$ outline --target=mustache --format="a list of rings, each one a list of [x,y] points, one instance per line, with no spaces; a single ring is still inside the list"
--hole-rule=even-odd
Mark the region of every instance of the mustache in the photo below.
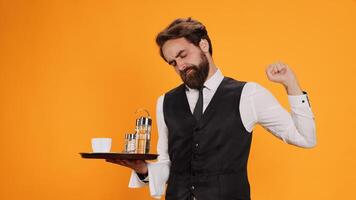
[[[191,66],[187,66],[183,71],[182,69],[181,74],[186,75],[187,73],[187,71],[192,70],[198,71],[198,67],[194,65],[189,65]]]

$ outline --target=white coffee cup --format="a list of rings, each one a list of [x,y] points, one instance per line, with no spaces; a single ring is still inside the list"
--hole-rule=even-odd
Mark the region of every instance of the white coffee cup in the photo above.
[[[93,152],[98,153],[106,153],[110,152],[112,140],[111,138],[92,138],[91,142],[92,144],[92,148]]]

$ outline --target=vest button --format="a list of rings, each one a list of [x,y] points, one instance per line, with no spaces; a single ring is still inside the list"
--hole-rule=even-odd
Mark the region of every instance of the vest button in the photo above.
[[[195,188],[195,186],[191,186],[191,189],[194,190]]]
[[[199,146],[199,144],[197,142],[195,145],[195,148],[198,148]]]

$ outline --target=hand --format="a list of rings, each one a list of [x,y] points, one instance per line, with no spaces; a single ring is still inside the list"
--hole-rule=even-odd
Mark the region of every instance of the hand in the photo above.
[[[266,72],[267,76],[270,81],[282,84],[286,89],[288,94],[291,95],[299,95],[303,94],[301,89],[298,83],[296,76],[292,70],[288,65],[281,62],[278,62],[271,64],[266,68]]]
[[[144,160],[129,160],[111,159],[106,159],[107,162],[109,162],[120,165],[130,168],[136,171],[137,173],[142,174],[146,174],[148,173],[147,164]]]

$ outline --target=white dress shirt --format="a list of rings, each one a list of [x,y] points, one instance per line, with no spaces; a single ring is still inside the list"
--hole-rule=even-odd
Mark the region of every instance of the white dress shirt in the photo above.
[[[253,82],[247,82],[242,91],[239,108],[242,122],[247,131],[251,133],[254,127],[257,123],[261,125],[267,130],[278,138],[282,140],[286,143],[305,148],[310,148],[316,146],[316,138],[314,118],[306,95],[288,96],[289,103],[291,108],[291,114],[284,109],[270,92],[258,84]],[[142,182],[134,171],[132,172],[129,184],[130,188],[142,187],[148,184],[150,191],[152,197],[158,199],[164,194],[166,183],[169,177],[170,161],[168,153],[168,130],[164,120],[163,108],[164,94],[158,98],[157,105],[157,119],[158,133],[159,137],[157,147],[157,152],[159,155],[157,162],[147,164],[148,168],[148,183]],[[220,70],[217,70],[214,75],[207,80],[204,84],[203,95],[203,112],[205,111],[218,87],[224,78]],[[192,114],[199,95],[198,90],[192,89],[187,89],[186,94]]]

